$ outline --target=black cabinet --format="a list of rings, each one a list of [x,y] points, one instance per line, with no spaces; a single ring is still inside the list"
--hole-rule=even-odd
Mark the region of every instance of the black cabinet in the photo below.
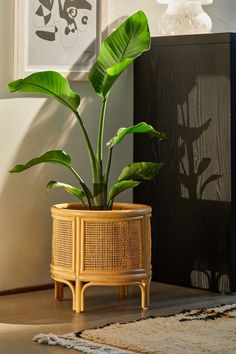
[[[164,165],[156,180],[136,188],[134,192],[134,201],[150,204],[153,208],[152,227],[152,251],[153,279],[169,283],[208,289],[225,292],[236,292],[236,215],[235,211],[236,193],[236,34],[228,33],[162,37],[153,38],[151,50],[136,60],[134,68],[134,124],[144,120],[158,129],[166,132],[168,139],[162,142],[137,133],[134,138],[134,161],[162,161]]]

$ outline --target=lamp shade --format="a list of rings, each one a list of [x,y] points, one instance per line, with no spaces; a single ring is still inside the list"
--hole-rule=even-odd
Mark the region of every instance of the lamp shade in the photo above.
[[[186,1],[188,0],[157,0],[157,3],[164,4],[168,4],[172,2],[181,1],[183,2]],[[190,0],[193,1],[201,1],[202,6],[203,5],[207,5],[212,4],[214,0]]]
[[[167,8],[165,12],[158,21],[158,25],[161,35],[181,35],[190,34],[207,33],[211,32],[212,26],[212,22],[210,17],[204,10],[202,6],[211,4],[214,0],[157,0],[157,3],[167,5]]]

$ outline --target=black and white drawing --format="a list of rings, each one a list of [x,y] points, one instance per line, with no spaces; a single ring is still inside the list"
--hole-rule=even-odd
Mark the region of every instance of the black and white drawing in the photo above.
[[[91,12],[93,8],[91,1],[85,0],[35,0],[34,5],[34,12],[33,25],[35,28],[35,35],[46,41],[61,41],[62,46],[65,48],[69,47],[75,44],[77,39],[79,39],[79,33],[87,30],[90,23]]]
[[[99,0],[16,0],[18,3],[18,25],[19,29],[18,40],[19,56],[23,57],[24,65],[24,72],[32,72],[40,70],[56,70],[65,73],[79,73],[88,72],[92,65],[96,56],[99,43],[99,35],[101,30],[98,22],[100,7]],[[24,48],[24,52],[21,54],[22,48]],[[24,45],[19,47],[20,42]]]

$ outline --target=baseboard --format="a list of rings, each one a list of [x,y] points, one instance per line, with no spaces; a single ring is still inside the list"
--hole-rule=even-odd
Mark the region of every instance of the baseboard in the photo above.
[[[0,296],[9,295],[24,293],[37,291],[51,289],[54,287],[54,284],[52,283],[49,284],[39,285],[27,287],[18,288],[1,291],[0,292]]]

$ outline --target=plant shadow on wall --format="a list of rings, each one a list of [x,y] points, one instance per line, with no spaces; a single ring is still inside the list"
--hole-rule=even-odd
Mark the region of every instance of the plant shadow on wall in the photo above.
[[[214,49],[205,46],[204,51],[193,45],[191,50],[176,46],[154,46],[151,55],[139,59],[135,68],[135,76],[136,84],[141,83],[135,93],[135,123],[147,117],[149,123],[166,132],[168,139],[161,144],[150,142],[144,136],[135,136],[134,160],[142,158],[157,161],[165,161],[158,178],[134,192],[135,202],[150,203],[153,209],[152,226],[153,243],[152,250],[153,278],[160,281],[186,286],[195,286],[220,291],[229,290],[230,258],[230,144],[228,137],[230,130],[230,113],[227,109],[229,93],[228,77],[225,76],[226,68],[220,64]],[[145,110],[142,101],[147,101]]]
[[[201,136],[209,129],[211,129],[211,118],[199,127],[191,127],[188,114],[185,120],[185,114],[183,109],[183,105],[181,105],[181,112],[182,124],[178,124],[177,133],[179,140],[178,158],[180,166],[179,180],[181,185],[181,192],[184,214],[186,218],[189,210],[194,206],[200,205],[201,213],[206,213],[205,217],[209,216],[208,213],[211,208],[207,208],[211,205],[209,201],[204,201],[204,193],[212,182],[213,183],[223,176],[216,174],[209,174],[208,172],[212,159],[208,157],[204,157],[197,161],[194,155],[196,145]],[[219,283],[220,283],[222,275],[214,269],[214,265],[205,265],[209,270],[204,268],[199,260],[206,258],[209,259],[208,255],[202,251],[202,246],[205,242],[205,233],[200,231],[193,241],[193,247],[195,251],[195,262],[193,270],[191,272],[191,282],[193,286],[210,289],[217,290],[221,287]],[[213,184],[212,188],[217,188],[217,186]],[[199,225],[202,223],[199,219]],[[190,199],[191,203],[188,202]]]
[[[174,263],[170,267],[172,273],[169,278],[176,278],[179,283],[184,285],[188,284],[197,287],[208,289],[215,291],[227,291],[229,288],[229,280],[228,276],[230,271],[228,263],[229,251],[229,230],[225,228],[229,214],[229,203],[210,199],[212,195],[216,195],[223,176],[214,172],[215,167],[211,157],[205,157],[205,152],[201,148],[202,144],[206,143],[205,136],[210,131],[212,119],[209,119],[199,127],[193,127],[181,108],[182,123],[177,124],[176,135],[178,143],[176,168],[179,173],[176,177],[178,182],[177,192],[179,196],[174,203],[170,216],[172,220],[173,229],[170,230],[173,236],[172,241],[169,245],[165,244],[164,247],[170,247],[169,251],[172,255],[169,261],[171,265],[171,259],[175,260],[178,264]],[[157,227],[157,233],[161,231]],[[160,192],[159,187],[156,188]]]
[[[173,167],[173,150],[169,151],[170,155],[159,176],[152,184],[151,190],[156,192],[151,195],[153,211],[153,218],[152,223],[153,233],[157,238],[153,245],[153,262],[155,277],[161,281],[167,281],[181,285],[185,285],[217,291],[227,292],[229,288],[229,275],[230,271],[228,262],[229,256],[229,229],[225,229],[225,225],[229,225],[230,209],[230,204],[227,202],[208,199],[209,195],[215,195],[221,183],[224,176],[214,172],[215,167],[211,157],[205,157],[200,145],[205,141],[205,136],[210,129],[212,120],[209,119],[199,127],[192,126],[182,109],[181,119],[176,128],[176,163]],[[156,160],[168,156],[168,142],[163,143],[163,146],[159,146],[153,141],[151,146],[152,154],[151,158]],[[171,140],[171,133],[165,125],[165,130]],[[163,191],[160,186],[170,186]],[[154,195],[158,196],[158,201],[154,200]],[[166,235],[165,239],[161,234]]]
[[[196,167],[194,155],[194,144],[206,130],[210,127],[211,119],[209,119],[206,123],[199,127],[191,127],[189,121],[185,121],[184,113],[182,108],[182,121],[183,125],[179,124],[177,128],[177,134],[180,139],[180,144],[178,152],[179,159],[181,171],[180,176],[180,182],[185,188],[187,192],[186,198],[194,200],[202,199],[203,193],[209,184],[217,180],[222,175],[213,174],[200,184],[200,180],[201,176],[208,168],[211,162],[211,158],[206,157],[202,158]],[[184,161],[186,155],[187,165],[186,167]]]

